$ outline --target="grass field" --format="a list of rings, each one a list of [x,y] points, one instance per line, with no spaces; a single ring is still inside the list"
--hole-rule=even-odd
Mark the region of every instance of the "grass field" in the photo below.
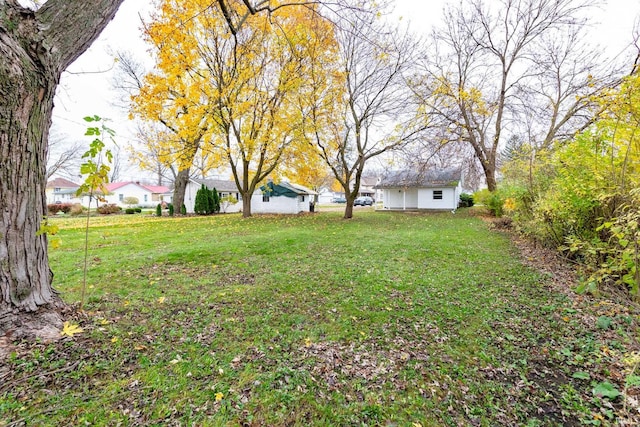
[[[66,319],[84,330],[53,344],[21,345],[0,368],[0,426],[31,425],[381,426],[610,425],[632,418],[639,377],[635,375],[635,314],[610,301],[578,299],[549,285],[549,277],[525,267],[507,235],[490,230],[485,222],[472,214],[398,214],[358,211],[351,221],[342,220],[340,211],[296,217],[256,217],[245,220],[235,215],[177,218],[126,215],[92,218],[86,311],[69,310]],[[57,218],[62,246],[50,251],[55,286],[66,301],[76,305],[81,295],[84,232],[82,220]]]

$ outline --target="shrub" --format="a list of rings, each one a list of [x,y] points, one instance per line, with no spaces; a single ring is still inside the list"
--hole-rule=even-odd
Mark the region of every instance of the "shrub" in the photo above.
[[[97,208],[97,212],[101,214],[110,214],[119,213],[122,209],[121,207],[115,204],[105,204]]]
[[[194,212],[199,215],[203,215],[210,214],[212,207],[212,200],[210,192],[208,188],[203,184],[202,184],[200,189],[197,191],[195,199],[194,208]]]
[[[474,204],[474,200],[473,195],[472,195],[465,193],[460,194],[459,207],[463,208],[468,207],[472,207]]]
[[[125,209],[125,214],[133,214],[137,211],[133,208],[129,208]]]
[[[125,197],[122,202],[130,207],[139,203],[139,199],[135,197],[129,196],[131,197]]]
[[[491,192],[487,189],[484,189],[477,192],[472,196],[475,201],[480,204],[484,205],[491,213],[493,215],[500,218],[503,214],[503,206],[505,201],[505,197],[498,191]]]
[[[158,204],[156,207],[156,216],[161,217],[162,215],[162,204]]]
[[[230,206],[237,203],[238,201],[234,196],[230,195],[228,196],[222,197],[220,200],[220,208],[223,213],[226,213],[226,211],[229,207]]]
[[[220,198],[219,193],[218,193],[216,188],[212,188],[214,189],[211,191],[212,199],[212,213],[216,213],[220,212]]]
[[[186,207],[183,203],[180,210],[180,212],[182,215],[186,215],[187,213]]]
[[[72,206],[70,211],[70,215],[75,216],[81,215],[85,210],[85,208],[79,203],[77,203]]]
[[[174,216],[174,208],[173,204],[169,204],[168,207],[169,212],[169,216]]]
[[[58,213],[59,212],[65,213],[66,214],[70,212],[73,205],[69,203],[59,203],[57,204],[51,204],[47,205],[48,210],[49,214],[54,215]]]
[[[138,207],[134,208],[134,209],[136,213],[140,213],[142,212],[142,208]]]

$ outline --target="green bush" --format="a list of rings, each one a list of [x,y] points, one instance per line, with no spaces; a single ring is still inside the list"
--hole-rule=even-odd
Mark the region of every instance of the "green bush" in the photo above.
[[[212,213],[219,213],[220,211],[220,198],[216,188],[212,188],[214,189],[211,192],[212,199],[212,203],[211,210],[212,208]]]
[[[461,208],[465,208],[474,206],[474,200],[473,195],[465,193],[460,194],[459,207]]]
[[[140,213],[142,212],[142,208],[138,207],[136,208],[134,208],[134,209],[136,213]]]
[[[186,207],[183,203],[180,210],[181,214],[182,215],[186,215],[187,213]]]
[[[211,195],[209,190],[203,183],[200,189],[198,189],[195,199],[194,208],[194,212],[199,215],[206,215],[212,213],[212,207],[213,203]]]
[[[493,216],[500,217],[504,214],[504,204],[506,197],[497,190],[491,193],[488,189],[484,189],[475,193],[472,197],[476,202],[483,205],[490,211]]]
[[[125,214],[132,214],[136,213],[136,210],[133,208],[126,208],[125,210]]]
[[[156,207],[156,216],[161,217],[162,215],[162,204],[158,204]]]
[[[169,216],[174,216],[174,208],[173,204],[169,204],[168,207],[169,212]]]

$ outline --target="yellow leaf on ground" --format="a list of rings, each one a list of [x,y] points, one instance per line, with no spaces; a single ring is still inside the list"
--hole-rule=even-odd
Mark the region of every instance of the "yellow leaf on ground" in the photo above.
[[[83,329],[76,324],[71,323],[68,321],[66,321],[61,332],[61,335],[66,336],[64,335],[71,337],[75,334],[77,334],[83,332]]]

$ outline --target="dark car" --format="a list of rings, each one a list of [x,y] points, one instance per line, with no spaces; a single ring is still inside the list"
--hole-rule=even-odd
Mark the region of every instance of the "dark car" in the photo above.
[[[336,197],[332,199],[332,203],[346,203],[346,198],[342,197]]]
[[[357,198],[356,198],[354,202],[354,206],[372,206],[373,204],[373,200],[371,197],[367,196],[362,196]]]

